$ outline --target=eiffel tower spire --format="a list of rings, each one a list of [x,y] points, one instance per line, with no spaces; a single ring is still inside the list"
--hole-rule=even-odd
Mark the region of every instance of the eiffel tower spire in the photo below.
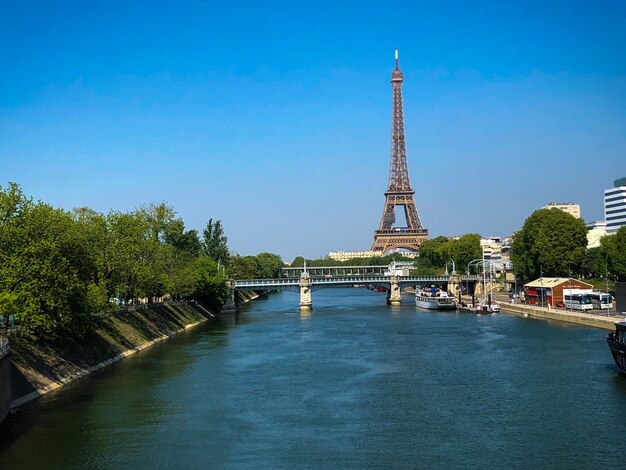
[[[385,194],[386,200],[379,228],[375,233],[375,239],[372,247],[373,251],[389,252],[399,248],[417,252],[420,244],[428,238],[428,231],[423,228],[414,201],[414,193],[410,181],[407,161],[404,122],[402,92],[403,75],[399,67],[397,49],[395,55],[395,66],[391,78],[393,98],[391,155],[388,188]],[[404,209],[407,227],[394,227],[395,219],[395,212],[397,205]]]

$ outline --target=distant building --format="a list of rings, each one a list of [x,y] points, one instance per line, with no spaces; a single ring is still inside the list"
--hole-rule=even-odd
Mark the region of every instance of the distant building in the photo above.
[[[353,259],[366,259],[374,257],[379,257],[384,255],[379,251],[378,252],[369,250],[367,251],[333,251],[328,254],[327,258],[337,261],[347,261]],[[417,253],[404,251],[396,251],[400,256],[410,258],[415,258],[419,255]]]
[[[622,178],[614,181],[614,187],[604,191],[604,211],[606,223],[606,230],[607,234],[615,234],[622,226],[626,225],[626,178]]]
[[[606,221],[596,221],[594,222],[590,222],[586,224],[587,230],[587,249],[595,248],[600,246],[600,240],[603,236],[607,235],[606,225],[607,227]]]
[[[502,242],[500,237],[496,236],[492,236],[488,237],[481,237],[480,243],[482,248],[484,251],[484,255],[485,261],[489,261],[495,267],[496,271],[501,271],[505,269],[502,256]]]
[[[542,208],[545,209],[558,209],[563,211],[577,218],[580,218],[580,207],[578,204],[574,204],[569,202],[567,203],[563,203],[551,202]]]
[[[501,258],[505,269],[512,269],[511,255],[513,238],[512,237],[506,237],[502,240],[501,247]]]
[[[365,251],[333,251],[328,254],[328,258],[337,261],[347,261],[353,259],[365,259],[370,258],[376,256],[380,256],[380,254],[370,250]]]

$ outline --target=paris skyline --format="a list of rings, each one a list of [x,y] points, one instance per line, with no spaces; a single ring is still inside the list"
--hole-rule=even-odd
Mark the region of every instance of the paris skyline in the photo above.
[[[408,165],[419,216],[431,237],[477,232],[483,235],[511,235],[533,211],[552,201],[577,202],[586,221],[602,219],[602,195],[615,179],[626,175],[626,59],[621,52],[626,42],[626,7],[623,3],[531,2],[521,7],[488,2],[472,7],[460,2],[395,3],[393,11],[384,3],[371,4],[319,2],[314,5],[275,4],[270,8],[247,2],[218,3],[188,2],[183,9],[174,5],[139,2],[127,5],[27,2],[0,4],[0,64],[0,186],[15,180],[27,194],[68,210],[85,205],[99,211],[130,210],[142,204],[168,202],[191,228],[202,229],[208,218],[222,219],[232,249],[244,255],[271,250],[290,260],[296,255],[319,258],[332,250],[368,250],[380,220],[388,178],[391,131],[391,73],[397,48],[404,77],[403,93]]]

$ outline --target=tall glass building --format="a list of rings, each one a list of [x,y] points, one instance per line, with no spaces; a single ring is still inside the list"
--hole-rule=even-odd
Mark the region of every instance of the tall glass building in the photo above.
[[[607,234],[613,234],[617,232],[620,227],[626,225],[626,177],[614,181],[614,187],[604,191],[604,209],[606,224],[606,228]]]

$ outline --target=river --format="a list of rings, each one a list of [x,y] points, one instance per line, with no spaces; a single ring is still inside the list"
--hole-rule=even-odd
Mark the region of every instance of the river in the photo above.
[[[10,421],[10,433],[0,444],[0,469],[211,468],[247,469],[266,468],[545,468],[572,468],[626,467],[621,449],[626,433],[626,379],[616,372],[601,330],[502,315],[490,317],[463,313],[435,313],[417,310],[408,296],[401,307],[387,307],[384,294],[358,289],[327,289],[314,292],[314,310],[304,315],[297,311],[298,295],[290,293],[273,294],[245,306],[237,317],[230,315],[177,336],[27,405]]]

